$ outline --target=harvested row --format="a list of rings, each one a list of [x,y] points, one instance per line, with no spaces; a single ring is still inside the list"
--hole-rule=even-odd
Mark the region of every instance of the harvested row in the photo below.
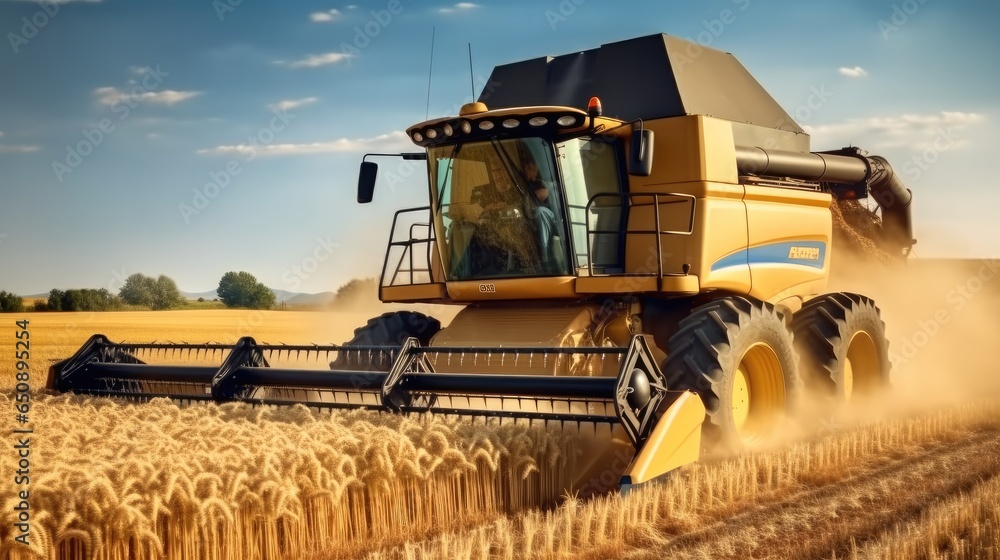
[[[821,507],[823,495],[835,499],[855,482],[867,481],[879,489],[885,478],[897,473],[912,484],[911,474],[943,476],[942,482],[948,482],[949,471],[940,466],[959,459],[973,463],[963,482],[970,482],[993,471],[1000,463],[976,465],[971,459],[982,456],[985,448],[1000,455],[1000,403],[980,403],[912,418],[886,421],[840,433],[815,442],[797,444],[785,450],[746,456],[713,464],[697,464],[664,483],[638,489],[624,496],[614,495],[582,503],[572,499],[550,512],[531,511],[400,546],[386,548],[364,556],[369,560],[423,560],[452,558],[479,559],[487,550],[492,557],[508,559],[516,558],[691,557],[809,557],[776,549],[773,556],[753,543],[777,538],[787,546],[804,546],[812,534],[807,526],[795,525],[795,536],[767,521],[796,522],[794,507],[801,503]],[[906,468],[924,455],[928,459],[912,472]],[[742,519],[747,531],[737,532],[732,529]],[[829,558],[832,552],[829,546],[816,556]],[[316,555],[318,559],[332,558],[336,555]]]
[[[1000,560],[1000,478],[994,478],[969,491],[958,494],[927,509],[918,519],[898,524],[885,531],[876,539],[862,547],[854,546],[846,557],[851,559],[916,560],[947,559],[958,560]]]
[[[13,544],[14,496],[4,496],[0,516],[0,558],[62,558],[137,559],[145,558],[234,559],[300,557],[321,544],[336,553],[365,550],[371,542],[396,543],[557,499],[566,463],[574,459],[572,436],[564,432],[513,425],[473,424],[433,417],[411,417],[359,411],[324,413],[298,406],[289,408],[253,407],[241,404],[181,406],[161,398],[148,403],[124,404],[105,399],[61,396],[39,398],[32,409],[31,534],[31,548]],[[13,472],[12,454],[2,454],[0,472]],[[12,396],[2,394],[0,408],[12,408]],[[0,425],[8,434],[13,425]]]

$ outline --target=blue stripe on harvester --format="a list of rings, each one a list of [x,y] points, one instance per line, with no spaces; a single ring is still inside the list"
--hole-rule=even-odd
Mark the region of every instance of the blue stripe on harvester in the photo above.
[[[757,246],[735,252],[714,262],[710,270],[714,271],[735,266],[743,266],[757,264],[789,264],[822,269],[825,261],[826,244],[822,242],[810,241],[795,241],[793,242],[783,242]],[[788,258],[792,247],[799,248],[812,248],[820,250],[818,259]]]

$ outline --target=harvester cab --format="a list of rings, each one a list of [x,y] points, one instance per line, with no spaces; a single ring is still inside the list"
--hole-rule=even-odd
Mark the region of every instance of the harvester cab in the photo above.
[[[382,302],[462,305],[449,326],[414,310],[387,313],[358,328],[350,341],[336,346],[271,346],[246,338],[235,345],[115,344],[97,335],[73,357],[52,367],[50,387],[65,391],[143,398],[163,395],[178,398],[432,413],[537,424],[580,433],[579,453],[556,480],[567,490],[597,491],[643,483],[699,458],[707,450],[739,451],[773,442],[807,389],[837,403],[877,390],[888,383],[889,365],[884,325],[874,301],[856,293],[825,293],[834,247],[834,211],[838,205],[872,197],[881,210],[865,240],[892,258],[905,258],[913,243],[909,212],[911,196],[885,160],[854,149],[812,153],[809,137],[732,55],[664,35],[651,35],[572,54],[497,66],[482,96],[455,115],[414,124],[405,133],[423,151],[397,155],[426,166],[429,205],[395,212],[378,293]],[[363,204],[374,198],[379,168],[370,154],[362,161],[356,199]],[[222,365],[146,364],[144,359],[176,353],[209,354]],[[331,372],[285,367],[274,362],[292,356],[330,360]]]

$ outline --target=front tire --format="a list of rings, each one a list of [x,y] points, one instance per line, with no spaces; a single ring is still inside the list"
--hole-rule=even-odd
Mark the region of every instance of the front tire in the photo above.
[[[417,338],[422,346],[429,345],[431,338],[441,330],[440,322],[436,319],[419,312],[407,311],[387,312],[379,317],[370,319],[366,325],[355,329],[354,337],[349,341],[345,342],[343,346],[373,346],[399,348],[409,337]],[[337,370],[388,371],[394,359],[394,353],[387,350],[381,351],[344,351],[330,364],[331,368]]]
[[[739,297],[725,297],[694,309],[691,314],[680,322],[678,332],[669,339],[668,354],[664,367],[668,388],[689,390],[700,395],[708,413],[702,432],[708,444],[728,453],[762,447],[774,440],[786,415],[794,410],[800,393],[801,385],[792,334],[787,326],[783,315],[770,304]]]

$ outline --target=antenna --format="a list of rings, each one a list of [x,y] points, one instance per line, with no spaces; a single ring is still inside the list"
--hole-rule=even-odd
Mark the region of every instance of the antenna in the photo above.
[[[432,34],[430,58],[427,92],[427,98],[425,112],[425,120],[429,119],[429,106],[431,94],[431,81],[433,66],[434,43],[435,39],[436,25],[432,29]]]
[[[468,45],[469,60],[470,70],[470,82],[472,95],[472,99],[474,102],[476,97],[475,93],[474,76],[473,67],[471,45],[471,41]]]

